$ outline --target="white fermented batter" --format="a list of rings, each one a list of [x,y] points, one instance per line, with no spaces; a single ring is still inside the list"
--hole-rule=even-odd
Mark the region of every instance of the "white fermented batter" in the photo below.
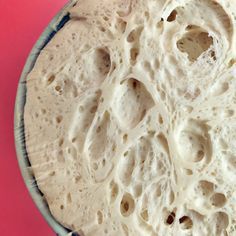
[[[236,63],[235,15],[236,9],[236,0],[81,0],[71,10],[71,20],[63,27],[43,50],[27,80],[27,100],[25,108],[25,128],[27,151],[37,183],[45,198],[53,215],[61,224],[86,236],[106,235],[113,236],[127,235],[132,236],[236,236]]]

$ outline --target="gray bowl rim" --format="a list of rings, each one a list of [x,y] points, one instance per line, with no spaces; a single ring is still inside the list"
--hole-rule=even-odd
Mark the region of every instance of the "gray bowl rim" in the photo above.
[[[54,18],[41,35],[31,51],[29,55],[20,78],[18,86],[15,104],[14,119],[14,131],[15,145],[18,162],[21,172],[23,179],[32,198],[37,207],[43,216],[56,234],[61,236],[68,235],[71,231],[62,226],[59,222],[57,222],[50,212],[49,208],[40,191],[37,187],[32,187],[32,183],[35,183],[35,179],[30,170],[30,163],[28,159],[27,152],[25,144],[24,123],[24,105],[25,107],[27,89],[26,88],[26,78],[27,76],[33,68],[38,57],[41,51],[55,35],[64,25],[70,18],[69,13],[69,9],[74,6],[77,0],[70,0]]]

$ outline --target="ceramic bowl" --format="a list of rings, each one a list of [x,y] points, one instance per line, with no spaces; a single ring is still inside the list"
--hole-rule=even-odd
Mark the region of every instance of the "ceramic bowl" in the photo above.
[[[24,123],[24,108],[26,100],[27,89],[26,88],[26,78],[27,76],[34,66],[40,52],[48,43],[55,35],[65,24],[66,22],[70,20],[69,9],[77,2],[72,0],[67,3],[63,9],[57,14],[42,34],[33,48],[27,60],[25,65],[19,82],[16,100],[15,107],[14,128],[15,142],[17,154],[18,161],[21,171],[23,178],[32,198],[45,219],[51,227],[52,227],[56,234],[61,236],[68,235],[79,235],[72,232],[61,225],[54,219],[49,210],[47,203],[44,199],[42,194],[37,187],[32,187],[32,183],[36,182],[33,175],[30,171],[30,163],[28,158],[27,153],[25,142]]]

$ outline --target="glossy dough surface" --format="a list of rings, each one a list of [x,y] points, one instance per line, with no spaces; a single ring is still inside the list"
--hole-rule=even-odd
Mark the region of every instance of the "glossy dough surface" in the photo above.
[[[235,0],[100,0],[80,0],[71,10],[71,19],[56,35],[42,51],[32,71],[27,78],[27,99],[25,107],[25,131],[27,151],[37,183],[45,198],[53,215],[61,224],[86,236],[104,235],[157,236],[236,236],[236,77]]]

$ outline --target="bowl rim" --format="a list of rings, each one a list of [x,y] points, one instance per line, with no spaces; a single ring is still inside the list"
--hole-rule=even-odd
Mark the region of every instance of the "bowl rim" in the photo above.
[[[32,49],[27,59],[21,75],[19,80],[16,98],[15,102],[14,119],[14,134],[16,153],[22,177],[33,200],[39,210],[44,218],[54,231],[56,234],[61,236],[68,235],[71,231],[67,229],[61,225],[55,219],[52,215],[46,202],[37,186],[32,188],[32,183],[36,182],[32,173],[30,170],[30,163],[28,157],[25,143],[24,122],[24,108],[26,100],[26,95],[27,91],[26,86],[26,78],[33,68],[38,57],[41,51],[49,42],[55,35],[65,24],[66,22],[70,20],[69,9],[76,4],[77,0],[69,0],[66,4],[53,19],[46,28],[41,35]]]

